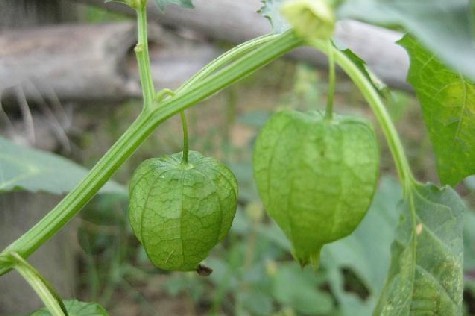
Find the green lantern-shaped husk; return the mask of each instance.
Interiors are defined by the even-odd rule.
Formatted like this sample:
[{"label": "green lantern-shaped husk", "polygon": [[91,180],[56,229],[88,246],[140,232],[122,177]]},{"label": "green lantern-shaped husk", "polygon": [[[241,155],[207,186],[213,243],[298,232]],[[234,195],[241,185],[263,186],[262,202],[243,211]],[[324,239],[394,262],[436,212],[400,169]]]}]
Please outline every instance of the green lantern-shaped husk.
[{"label": "green lantern-shaped husk", "polygon": [[277,223],[292,243],[294,256],[303,266],[310,262],[317,267],[322,246],[346,236],[354,231],[365,215],[370,205],[377,183],[379,160],[379,149],[373,128],[369,124],[357,118],[336,116],[332,119],[327,119],[319,113],[305,113],[288,110],[284,110],[275,114],[265,125],[256,141],[253,161],[255,178],[259,192],[268,213]]},{"label": "green lantern-shaped husk", "polygon": [[143,245],[148,256],[154,265],[165,270],[196,271],[201,261],[207,257],[210,250],[225,237],[231,226],[237,206],[237,184],[235,176],[228,168],[213,158],[206,157],[195,151],[189,151],[188,163],[182,162],[182,153],[177,153],[170,156],[149,159],[143,162],[136,170],[130,184],[130,194],[129,217],[134,233]]}]

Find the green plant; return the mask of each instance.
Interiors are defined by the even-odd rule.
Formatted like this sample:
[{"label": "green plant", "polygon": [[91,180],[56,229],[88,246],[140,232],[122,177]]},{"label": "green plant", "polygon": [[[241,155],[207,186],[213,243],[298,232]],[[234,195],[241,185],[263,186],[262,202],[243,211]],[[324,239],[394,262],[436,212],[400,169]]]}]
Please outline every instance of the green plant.
[{"label": "green plant", "polygon": [[151,261],[158,267],[165,270],[195,271],[200,269],[200,263],[207,257],[208,253],[218,242],[223,240],[232,224],[237,205],[237,185],[235,177],[230,170],[213,158],[202,156],[199,152],[192,151],[188,152],[179,153],[166,157],[149,159],[143,162],[137,169],[131,181],[130,190],[130,201],[129,216],[131,225],[137,237],[143,245]]},{"label": "green plant", "polygon": [[[163,121],[230,85],[293,49],[306,44],[328,55],[330,68],[329,98],[326,115],[331,117],[333,110],[332,100],[335,87],[334,73],[336,64],[351,78],[370,106],[385,136],[394,159],[403,191],[401,218],[392,248],[391,267],[375,311],[377,315],[402,315],[429,313],[440,315],[458,315],[462,313],[463,267],[463,204],[452,187],[418,183],[414,178],[396,130],[383,104],[383,93],[373,80],[374,76],[357,56],[349,50],[339,50],[331,41],[335,20],[353,18],[384,26],[395,26],[410,33],[400,43],[408,50],[411,60],[409,79],[420,100],[437,159],[438,172],[443,184],[454,185],[475,172],[475,126],[474,122],[475,76],[475,64],[471,61],[474,55],[470,3],[465,0],[449,1],[437,0],[422,2],[381,2],[374,0],[355,1],[295,0],[265,0],[261,13],[270,19],[277,33],[250,40],[232,49],[215,60],[172,93],[155,91],[151,77],[147,43],[146,0],[122,0],[136,10],[138,18],[138,42],[135,48],[143,91],[144,106],[142,112],[129,128],[76,187],[49,213],[31,229],[0,253],[0,275],[16,268],[39,294],[52,314],[57,315],[67,314],[74,302],[63,303],[46,282],[25,259],[62,227],[95,195],[117,169],[153,131]],[[189,7],[192,2],[185,0],[158,0],[158,5],[177,3]],[[374,185],[374,164],[361,181]],[[367,201],[356,210],[361,214],[350,225],[352,229],[367,208]],[[336,238],[349,233],[348,227],[338,227]],[[299,257],[299,247],[307,241],[302,235],[294,246]],[[286,280],[294,268],[288,268],[281,278]],[[370,189],[356,195],[369,199]],[[313,249],[301,259],[303,263],[317,250]],[[329,175],[340,179],[345,176],[332,171]],[[279,293],[283,301],[290,300],[288,294]],[[158,250],[145,245],[148,254]],[[96,308],[96,315],[105,314],[100,308]],[[345,201],[346,196],[340,196],[335,201]],[[282,3],[285,17],[279,14]],[[343,300],[348,298],[341,293],[337,296]],[[319,241],[325,243],[335,238]],[[324,182],[317,187],[326,187]]]},{"label": "green plant", "polygon": [[378,145],[372,127],[363,121],[348,117],[324,116],[318,113],[302,113],[294,111],[282,111],[275,114],[263,128],[256,142],[253,162],[256,180],[260,194],[269,214],[277,223],[292,242],[296,259],[303,265],[310,262],[317,268],[322,245],[326,244],[342,238],[353,232],[365,215],[370,205],[377,182],[379,159]]}]

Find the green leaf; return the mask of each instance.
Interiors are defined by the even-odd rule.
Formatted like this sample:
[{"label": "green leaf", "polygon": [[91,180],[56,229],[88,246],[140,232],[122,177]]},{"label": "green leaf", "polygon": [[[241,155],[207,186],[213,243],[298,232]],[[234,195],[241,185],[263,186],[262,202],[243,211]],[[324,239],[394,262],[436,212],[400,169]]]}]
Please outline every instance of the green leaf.
[{"label": "green leaf", "polygon": [[382,96],[387,97],[389,96],[390,92],[386,85],[370,71],[366,64],[366,62],[357,55],[350,49],[346,48],[346,49],[340,51],[344,54],[353,62],[364,75],[372,85]]},{"label": "green leaf", "polygon": [[327,293],[320,290],[315,286],[318,282],[318,278],[313,270],[307,268],[302,270],[296,263],[288,263],[280,266],[279,267],[273,281],[273,294],[278,302],[285,306],[289,306],[297,311],[306,315],[330,315],[334,308],[331,296]]},{"label": "green leaf", "polygon": [[[107,316],[108,314],[106,310],[103,307],[96,303],[92,303],[82,302],[75,300],[65,300],[63,302],[68,312],[69,316]],[[34,312],[29,315],[31,316],[49,316],[51,315],[49,311],[43,308]]]},{"label": "green leaf", "polygon": [[159,9],[163,11],[167,5],[172,4],[178,5],[183,7],[186,8],[194,8],[193,3],[192,5],[192,0],[155,0],[155,2]]},{"label": "green leaf", "polygon": [[[55,194],[62,194],[73,189],[80,180],[87,174],[88,170],[80,166],[73,162],[54,154],[14,144],[4,138],[0,137],[0,192],[19,190],[25,190],[34,192],[39,191],[43,191]],[[126,194],[126,189],[114,182],[109,181],[101,190],[100,193],[111,193]]]},{"label": "green leaf", "polygon": [[242,305],[246,310],[250,312],[251,315],[272,315],[273,307],[273,299],[268,294],[263,292],[259,290],[253,289],[251,288],[244,291],[239,296]]},{"label": "green leaf", "polygon": [[462,315],[463,269],[463,220],[464,204],[455,191],[448,186],[440,188],[430,184],[416,184],[408,197],[402,204],[402,213],[396,237],[391,248],[392,257],[388,277],[377,307],[374,315]]},{"label": "green leaf", "polygon": [[472,58],[475,54],[475,43],[473,31],[473,18],[469,0],[426,0],[422,1],[408,0],[391,1],[385,0],[346,0],[339,8],[337,15],[339,19],[356,19],[379,25],[403,27],[408,32],[414,36],[426,47],[435,53],[443,62],[472,79],[475,80],[475,63]]},{"label": "green leaf", "polygon": [[464,269],[467,274],[472,274],[471,278],[473,283],[474,274],[475,268],[475,212],[472,210],[468,210],[464,215],[464,240],[463,238],[464,244]]},{"label": "green leaf", "polygon": [[267,18],[271,24],[273,29],[273,33],[282,33],[289,29],[290,26],[284,17],[280,14],[280,6],[287,0],[263,0],[262,2],[263,4],[261,8],[258,12],[263,16]]},{"label": "green leaf", "polygon": [[[426,50],[413,38],[406,36],[400,42],[407,50],[411,58],[411,64],[408,79],[413,86],[421,103],[424,117],[436,155],[438,172],[441,180],[444,184],[455,185],[468,175],[475,174],[475,83],[467,80],[462,76],[448,69]],[[475,53],[472,57],[475,62]]]}]

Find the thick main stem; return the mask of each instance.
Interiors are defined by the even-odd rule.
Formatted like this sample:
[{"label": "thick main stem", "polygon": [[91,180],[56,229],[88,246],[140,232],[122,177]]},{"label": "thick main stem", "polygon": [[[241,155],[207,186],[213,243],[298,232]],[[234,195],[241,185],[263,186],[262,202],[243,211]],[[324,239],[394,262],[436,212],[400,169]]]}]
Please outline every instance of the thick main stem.
[{"label": "thick main stem", "polygon": [[[223,69],[195,83],[193,87],[188,87],[185,93],[181,93],[166,99],[160,107],[149,107],[149,111],[144,111],[119,139],[99,161],[82,181],[51,211],[26,233],[7,247],[0,256],[15,252],[25,258],[30,255],[74,217],[79,211],[98,191],[121,165],[154,130],[163,121],[191,106],[196,104],[220,90],[241,79],[286,53],[302,44],[301,40],[293,32],[289,31],[265,43],[253,50]],[[13,267],[0,260],[0,276],[8,271]]]}]

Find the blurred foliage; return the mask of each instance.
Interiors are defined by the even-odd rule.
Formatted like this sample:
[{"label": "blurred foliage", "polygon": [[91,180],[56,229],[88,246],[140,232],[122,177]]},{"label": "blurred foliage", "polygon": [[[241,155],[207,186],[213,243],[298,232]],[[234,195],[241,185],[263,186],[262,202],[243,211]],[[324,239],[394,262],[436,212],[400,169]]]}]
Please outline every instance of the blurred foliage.
[{"label": "blurred foliage", "polygon": [[94,6],[86,6],[84,10],[84,19],[89,23],[96,23],[113,22],[117,22],[127,20],[133,20],[125,15],[113,12],[113,11],[102,9],[98,7]]},{"label": "blurred foliage", "polygon": [[[381,136],[382,171],[379,187],[369,211],[359,228],[350,236],[327,246],[322,251],[320,269],[301,268],[291,259],[289,242],[275,224],[269,220],[258,197],[252,174],[251,151],[256,134],[272,112],[280,107],[291,107],[303,110],[318,110],[324,108],[326,84],[320,80],[325,74],[305,65],[293,65],[287,62],[278,62],[252,77],[187,111],[189,120],[191,148],[216,157],[228,164],[236,175],[239,185],[239,205],[231,231],[225,241],[214,249],[205,264],[214,270],[208,278],[193,273],[172,273],[156,270],[149,262],[144,251],[131,233],[127,218],[127,201],[113,196],[98,197],[83,214],[79,232],[79,240],[84,251],[81,260],[82,300],[101,302],[113,315],[347,315],[355,316],[371,314],[384,283],[390,259],[390,247],[399,216],[397,205],[401,197],[401,190],[394,174],[392,159]],[[422,127],[420,113],[412,97],[403,93],[395,93],[387,106],[401,133],[414,169],[422,181],[434,180],[433,161],[429,146],[424,146],[427,137]],[[134,168],[144,159],[181,150],[181,126],[178,118],[172,118],[160,126],[157,131],[119,172],[119,179],[127,182]],[[84,137],[86,144],[90,141],[102,148],[115,139],[140,109],[139,104],[131,103],[121,107],[112,115],[107,111],[108,122]],[[465,295],[469,303],[475,299],[475,214],[467,211],[465,225]],[[336,111],[370,117],[368,108],[346,79],[342,76],[337,87]],[[474,181],[469,179],[460,190],[470,203],[475,195]],[[475,314],[475,306],[467,306],[467,315]],[[97,158],[91,154],[85,159],[92,162]]]}]

